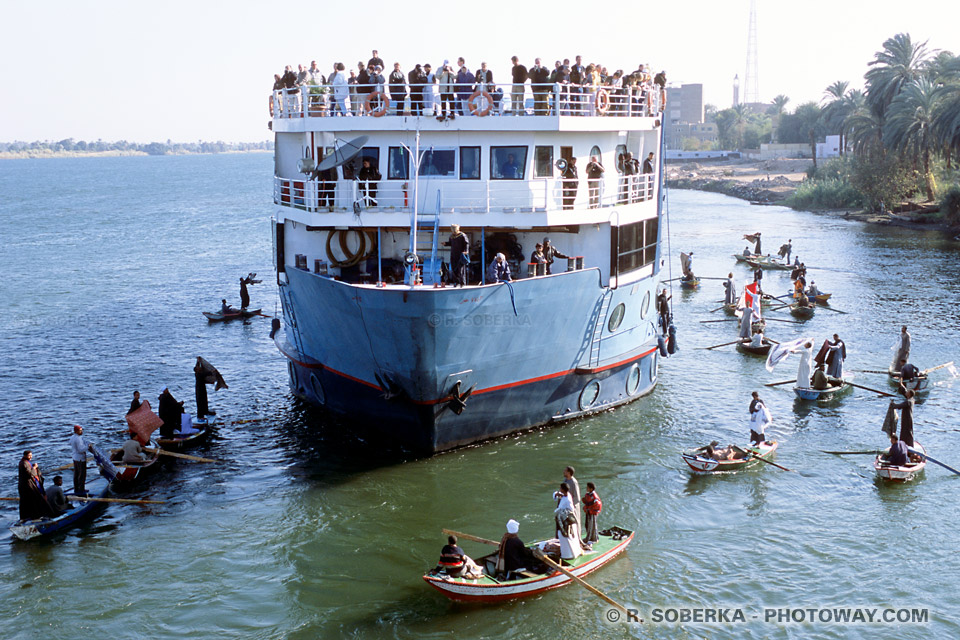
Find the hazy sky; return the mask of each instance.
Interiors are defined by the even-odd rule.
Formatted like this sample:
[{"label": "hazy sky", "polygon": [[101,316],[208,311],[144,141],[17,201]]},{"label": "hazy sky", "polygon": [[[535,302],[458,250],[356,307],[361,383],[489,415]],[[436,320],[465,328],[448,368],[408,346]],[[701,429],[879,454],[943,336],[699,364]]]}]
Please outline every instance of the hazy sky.
[{"label": "hazy sky", "polygon": [[[21,2],[0,0],[0,141],[68,138],[141,141],[194,140],[256,141],[269,138],[267,98],[275,74],[286,64],[317,62],[326,74],[335,60],[353,67],[376,47],[388,65],[398,60],[406,72],[416,62],[436,64],[463,55],[472,70],[487,60],[497,82],[507,79],[512,54],[529,66],[537,55],[551,68],[555,59],[582,54],[585,60],[631,71],[641,61],[666,71],[670,82],[704,83],[706,102],[730,107],[734,73],[744,79],[750,0],[594,1],[559,1],[412,2],[373,0],[338,2],[171,1],[167,2],[56,0]],[[936,48],[960,51],[955,31],[960,20],[960,2],[943,0],[890,1],[807,0],[799,3],[758,0],[759,91],[765,103],[781,92],[791,98],[789,109],[804,101],[821,99],[825,86],[838,79],[860,86],[868,62],[887,37],[904,31]]]}]

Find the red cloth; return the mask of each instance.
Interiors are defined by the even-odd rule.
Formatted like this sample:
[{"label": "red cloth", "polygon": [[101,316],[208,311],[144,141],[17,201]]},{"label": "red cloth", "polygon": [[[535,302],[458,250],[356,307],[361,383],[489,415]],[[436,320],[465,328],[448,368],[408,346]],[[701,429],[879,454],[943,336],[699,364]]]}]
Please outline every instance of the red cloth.
[{"label": "red cloth", "polygon": [[163,425],[163,421],[151,410],[149,402],[144,400],[140,407],[126,416],[129,430],[135,436],[142,446],[146,446],[150,439],[150,435],[156,430]]}]

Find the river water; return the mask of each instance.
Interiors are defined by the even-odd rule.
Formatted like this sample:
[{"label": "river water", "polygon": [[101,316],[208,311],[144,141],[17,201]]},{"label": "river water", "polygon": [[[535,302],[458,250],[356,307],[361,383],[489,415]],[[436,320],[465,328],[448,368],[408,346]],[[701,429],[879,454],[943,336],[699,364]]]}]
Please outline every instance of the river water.
[{"label": "river water", "polygon": [[[192,362],[200,354],[219,367],[231,388],[210,395],[224,424],[202,453],[219,464],[174,463],[136,496],[167,501],[151,506],[113,506],[98,520],[51,543],[22,543],[0,533],[0,615],[4,637],[323,638],[853,637],[943,638],[960,636],[960,574],[956,557],[960,479],[931,464],[920,479],[898,487],[874,481],[869,456],[832,457],[819,450],[859,450],[880,447],[886,400],[857,389],[835,407],[798,406],[789,387],[763,388],[762,383],[794,377],[795,357],[773,372],[731,348],[701,349],[735,338],[732,323],[702,324],[723,294],[720,281],[704,281],[703,291],[674,293],[681,352],[663,362],[658,389],[628,407],[567,424],[423,459],[376,445],[296,401],[287,391],[285,363],[268,338],[269,319],[210,326],[199,311],[216,308],[222,296],[237,304],[238,277],[255,270],[265,282],[250,289],[253,303],[273,315],[277,306],[269,242],[271,156],[239,155],[6,161],[0,167],[4,315],[0,316],[0,456],[7,469],[4,495],[15,495],[15,466],[25,447],[47,468],[66,463],[70,424],[83,423],[92,441],[115,447],[133,388],[153,402],[164,384],[192,408]],[[749,276],[729,255],[743,249],[742,234],[762,230],[768,252],[788,238],[841,314],[822,311],[804,325],[770,322],[768,335],[777,340],[839,333],[848,346],[847,370],[886,368],[900,323],[908,323],[914,339],[913,361],[923,368],[960,358],[960,329],[955,306],[960,290],[957,244],[923,233],[878,227],[696,192],[672,191],[670,201],[674,274],[679,250],[694,250],[694,268],[700,276]],[[627,554],[591,576],[593,585],[641,612],[645,624],[609,625],[604,604],[576,585],[525,601],[490,607],[453,606],[419,578],[438,558],[443,526],[498,540],[507,519],[517,518],[525,541],[550,534],[553,491],[567,463],[575,466],[581,482],[594,481],[605,503],[600,526],[615,524],[638,531]],[[677,452],[712,440],[743,441],[749,392],[759,388],[775,416],[769,433],[782,444],[776,460],[802,474],[765,467],[723,477],[690,477]],[[916,410],[916,435],[938,459],[960,467],[957,419],[959,381],[946,368],[933,374],[934,390]],[[927,624],[851,625],[763,622],[765,608],[912,608],[929,610]],[[653,624],[654,609],[742,608],[746,622],[723,624]],[[765,290],[787,292],[787,274],[767,273]],[[888,391],[886,377],[856,372],[857,382]],[[0,521],[16,519],[15,503],[0,502]],[[466,551],[477,556],[488,549],[465,542]]]}]

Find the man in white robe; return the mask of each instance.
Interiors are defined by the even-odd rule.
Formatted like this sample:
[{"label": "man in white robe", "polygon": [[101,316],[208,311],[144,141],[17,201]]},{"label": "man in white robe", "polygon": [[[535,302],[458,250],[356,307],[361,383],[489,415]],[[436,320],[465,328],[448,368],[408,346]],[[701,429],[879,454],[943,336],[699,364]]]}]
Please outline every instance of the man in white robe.
[{"label": "man in white robe", "polygon": [[811,365],[813,356],[812,349],[813,345],[812,342],[805,342],[800,353],[800,359],[795,386],[796,388],[807,389],[811,387]]},{"label": "man in white robe", "polygon": [[894,345],[893,349],[895,353],[892,363],[892,367],[895,372],[899,372],[904,361],[908,363],[911,345],[911,337],[907,330],[907,326],[902,326],[901,333],[896,344]]}]

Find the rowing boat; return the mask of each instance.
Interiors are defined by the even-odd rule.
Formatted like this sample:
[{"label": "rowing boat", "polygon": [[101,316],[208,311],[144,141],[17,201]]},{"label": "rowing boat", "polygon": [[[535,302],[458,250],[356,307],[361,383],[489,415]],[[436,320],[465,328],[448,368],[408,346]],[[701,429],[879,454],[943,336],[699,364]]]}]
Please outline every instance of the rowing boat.
[{"label": "rowing boat", "polygon": [[[516,573],[512,572],[504,579],[496,578],[497,551],[475,560],[484,570],[482,578],[470,579],[449,576],[444,572],[434,570],[422,577],[426,582],[454,601],[479,603],[504,601],[536,595],[569,584],[572,580],[568,575],[556,570],[538,575],[530,572]],[[581,578],[605,565],[626,549],[634,537],[635,532],[617,527],[613,527],[600,533],[598,541],[594,543],[591,551],[586,551],[576,559],[562,561],[563,566],[571,573]],[[544,544],[540,542],[527,545],[532,548]]]},{"label": "rowing boat", "polygon": [[771,259],[762,261],[752,260],[746,260],[747,264],[754,269],[760,268],[766,270],[781,270],[785,271],[794,269],[791,265],[784,264]]},{"label": "rowing boat", "polygon": [[[122,450],[118,450],[119,455],[115,455],[114,465],[117,471],[116,475],[112,483],[112,488],[116,490],[125,490],[130,488],[141,482],[160,468],[160,457],[159,450],[151,454],[147,453],[147,457],[142,464],[130,464],[122,462]],[[156,448],[156,443],[151,442],[146,446],[149,448]]]},{"label": "rowing boat", "polygon": [[202,312],[209,322],[217,322],[228,321],[236,319],[247,318],[261,314],[261,308],[249,310],[247,309],[234,310],[234,312],[223,313],[221,312]]},{"label": "rowing boat", "polygon": [[211,429],[211,425],[205,420],[198,420],[194,419],[192,422],[193,428],[185,432],[183,429],[174,433],[172,437],[168,438],[160,437],[156,441],[161,449],[173,451],[179,451],[196,447],[204,443],[207,439]]},{"label": "rowing boat", "polygon": [[[39,538],[49,538],[72,527],[78,526],[96,517],[106,508],[107,503],[98,501],[76,501],[62,514],[54,518],[46,517],[29,520],[21,520],[12,525],[9,529],[14,536],[21,540],[29,540]],[[87,496],[106,498],[110,492],[110,485],[115,476],[113,467],[102,453],[97,449],[95,455],[101,477],[93,480],[87,485]],[[75,494],[66,494],[66,499],[76,498]]]},{"label": "rowing boat", "polygon": [[844,380],[841,385],[828,387],[829,388],[821,390],[810,388],[802,388],[794,387],[794,390],[799,399],[804,400],[823,402],[828,402],[839,397],[849,391],[854,387]]},{"label": "rowing boat", "polygon": [[680,287],[684,289],[695,289],[699,287],[700,283],[700,279],[697,277],[689,280],[680,279]]},{"label": "rowing boat", "polygon": [[773,442],[764,442],[757,446],[742,446],[741,448],[757,455],[731,460],[718,460],[706,457],[703,448],[697,450],[680,453],[682,458],[694,473],[704,474],[733,471],[737,471],[753,465],[758,462],[757,456],[764,459],[771,459],[779,444],[774,440]]},{"label": "rowing boat", "polygon": [[929,375],[921,373],[916,377],[909,380],[902,380],[899,372],[894,371],[892,364],[888,369],[888,374],[890,383],[897,387],[901,382],[906,389],[912,390],[917,393],[929,391]]},{"label": "rowing boat", "polygon": [[750,355],[765,356],[769,353],[773,342],[763,337],[761,346],[755,346],[748,342],[738,342],[735,348],[742,353]]},{"label": "rowing boat", "polygon": [[[883,461],[883,456],[889,452],[889,448],[882,453],[876,456],[873,465],[878,477],[885,480],[899,482],[905,482],[911,480],[925,468],[927,459],[923,456],[920,462],[909,462],[905,465],[889,465]],[[920,443],[915,441],[912,448],[924,454],[926,453],[924,448]]]},{"label": "rowing boat", "polygon": [[795,317],[802,319],[809,319],[814,316],[815,306],[803,306],[798,303],[790,304],[790,313]]},{"label": "rowing boat", "polygon": [[[829,306],[828,300],[832,297],[832,293],[821,293],[814,296],[809,296],[808,294],[808,299],[814,302],[823,306]],[[788,294],[795,300],[797,296],[796,291],[789,291]]]},{"label": "rowing boat", "polygon": [[754,254],[746,255],[740,254],[732,254],[738,263],[740,262],[755,261],[761,261],[769,259],[765,256]]}]

